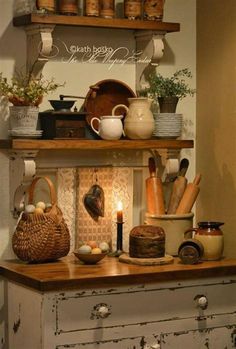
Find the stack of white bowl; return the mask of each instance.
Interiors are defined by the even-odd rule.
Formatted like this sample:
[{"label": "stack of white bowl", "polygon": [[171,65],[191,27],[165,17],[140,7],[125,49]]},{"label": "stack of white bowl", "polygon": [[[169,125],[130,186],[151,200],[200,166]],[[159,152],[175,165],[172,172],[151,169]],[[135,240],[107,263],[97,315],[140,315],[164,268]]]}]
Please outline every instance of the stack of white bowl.
[{"label": "stack of white bowl", "polygon": [[25,130],[17,129],[13,129],[8,131],[9,135],[14,138],[41,138],[43,130],[39,130],[23,129]]},{"label": "stack of white bowl", "polygon": [[159,138],[171,138],[175,139],[181,137],[182,132],[183,120],[183,116],[182,114],[170,113],[154,113],[155,125],[154,131],[153,135]]}]

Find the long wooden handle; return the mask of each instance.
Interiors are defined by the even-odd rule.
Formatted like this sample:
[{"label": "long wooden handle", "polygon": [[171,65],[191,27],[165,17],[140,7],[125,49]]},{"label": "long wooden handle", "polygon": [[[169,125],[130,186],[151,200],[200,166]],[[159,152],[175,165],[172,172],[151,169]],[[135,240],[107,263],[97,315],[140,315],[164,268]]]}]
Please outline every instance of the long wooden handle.
[{"label": "long wooden handle", "polygon": [[157,215],[161,215],[165,214],[164,197],[162,183],[160,178],[155,177],[151,177],[147,179],[146,180],[146,195],[147,209],[148,213]]},{"label": "long wooden handle", "polygon": [[194,179],[193,184],[198,185],[200,182],[201,178],[201,174],[197,174]]},{"label": "long wooden handle", "polygon": [[201,175],[199,173],[195,178],[193,182],[188,184],[181,200],[178,207],[177,206],[176,214],[183,214],[191,212],[191,210],[194,204],[199,193],[200,189],[197,184],[199,184],[199,183],[201,179]]},{"label": "long wooden handle", "polygon": [[167,214],[175,214],[180,202],[182,198],[187,185],[187,180],[185,177],[181,176],[178,176],[174,182],[171,194],[167,211]]},{"label": "long wooden handle", "polygon": [[156,166],[155,161],[153,157],[150,157],[148,160],[148,164],[150,177],[156,177]]}]

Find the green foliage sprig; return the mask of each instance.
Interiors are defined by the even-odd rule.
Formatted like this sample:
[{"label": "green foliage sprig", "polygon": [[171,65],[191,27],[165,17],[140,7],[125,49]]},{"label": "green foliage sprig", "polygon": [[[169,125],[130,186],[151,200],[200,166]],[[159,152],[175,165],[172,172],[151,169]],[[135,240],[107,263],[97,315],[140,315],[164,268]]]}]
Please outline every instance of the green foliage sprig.
[{"label": "green foliage sprig", "polygon": [[47,80],[42,77],[38,79],[32,79],[28,74],[17,73],[13,78],[9,80],[3,76],[3,73],[0,73],[0,95],[6,97],[13,105],[18,106],[38,106],[42,101],[44,96],[54,91],[59,87],[64,86],[64,84],[55,83],[54,79]]},{"label": "green foliage sprig", "polygon": [[193,96],[196,91],[195,89],[190,88],[188,84],[186,83],[185,78],[192,78],[192,73],[186,68],[181,70],[177,70],[171,77],[164,77],[159,73],[154,73],[150,75],[149,83],[151,87],[145,89],[145,93],[149,93],[153,98],[162,97],[170,97],[174,96],[180,99],[184,98],[188,95]]}]

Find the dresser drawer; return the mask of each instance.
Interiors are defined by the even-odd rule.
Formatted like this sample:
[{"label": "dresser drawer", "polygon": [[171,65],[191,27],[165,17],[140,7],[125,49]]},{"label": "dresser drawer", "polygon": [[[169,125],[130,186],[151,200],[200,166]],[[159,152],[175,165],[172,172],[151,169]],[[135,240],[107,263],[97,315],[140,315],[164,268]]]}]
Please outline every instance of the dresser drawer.
[{"label": "dresser drawer", "polygon": [[[57,298],[56,311],[57,333],[63,332],[89,330],[102,327],[107,328],[117,326],[133,325],[143,323],[169,321],[179,319],[198,318],[203,316],[207,317],[216,314],[232,313],[236,312],[236,283],[232,282],[227,283],[192,285],[180,284],[176,287],[167,287],[163,286],[159,288],[145,287],[118,290],[112,289],[113,290],[95,291],[90,293],[72,294]],[[206,309],[201,309],[198,305],[198,300],[203,295],[207,300]]]}]

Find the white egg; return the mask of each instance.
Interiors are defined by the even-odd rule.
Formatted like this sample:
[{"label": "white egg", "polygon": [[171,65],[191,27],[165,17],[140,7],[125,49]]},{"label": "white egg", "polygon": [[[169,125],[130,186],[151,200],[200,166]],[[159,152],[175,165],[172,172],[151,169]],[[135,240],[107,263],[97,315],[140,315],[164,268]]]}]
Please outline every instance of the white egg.
[{"label": "white egg", "polygon": [[107,242],[103,241],[105,242],[101,242],[99,245],[99,249],[100,248],[102,252],[107,252],[109,250],[109,246]]},{"label": "white egg", "polygon": [[46,203],[45,207],[48,208],[52,207],[52,204],[50,203]]},{"label": "white egg", "polygon": [[40,209],[45,210],[46,206],[44,202],[40,201],[36,203],[36,208],[42,208]]},{"label": "white egg", "polygon": [[35,210],[35,206],[32,204],[28,204],[27,206],[26,204],[25,211],[25,212],[29,213],[33,213]]},{"label": "white egg", "polygon": [[25,210],[25,206],[23,202],[21,202],[19,206],[19,211],[24,211]]},{"label": "white egg", "polygon": [[82,245],[78,250],[77,252],[83,254],[87,254],[91,253],[92,249],[90,246],[86,245]]}]

